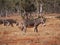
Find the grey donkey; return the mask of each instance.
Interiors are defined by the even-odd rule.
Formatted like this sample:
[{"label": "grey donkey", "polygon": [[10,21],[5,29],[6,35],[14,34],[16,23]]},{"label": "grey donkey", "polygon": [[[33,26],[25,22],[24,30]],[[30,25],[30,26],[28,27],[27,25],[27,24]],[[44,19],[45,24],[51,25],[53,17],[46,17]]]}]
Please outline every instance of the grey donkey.
[{"label": "grey donkey", "polygon": [[44,24],[45,27],[45,21],[47,20],[42,17],[38,17],[40,18],[33,19],[31,20],[27,18],[28,19],[24,19],[23,23],[20,24],[22,24],[21,29],[22,31],[26,32],[27,28],[27,27],[32,26],[30,27],[34,27],[34,32],[38,32],[38,29],[37,29],[39,25],[40,24]]}]

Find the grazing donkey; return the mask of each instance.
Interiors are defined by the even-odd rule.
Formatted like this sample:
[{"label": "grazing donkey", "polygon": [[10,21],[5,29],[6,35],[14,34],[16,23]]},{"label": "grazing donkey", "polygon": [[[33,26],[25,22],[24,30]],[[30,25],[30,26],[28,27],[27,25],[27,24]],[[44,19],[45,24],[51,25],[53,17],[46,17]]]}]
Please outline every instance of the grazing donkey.
[{"label": "grazing donkey", "polygon": [[34,30],[34,32],[38,32],[38,29],[37,28],[39,24],[44,24],[46,20],[42,17],[34,19],[31,20],[29,19],[28,18],[23,21],[23,22],[22,24],[21,22],[22,26],[21,30],[26,32],[27,27],[28,27],[30,26],[35,27]]},{"label": "grazing donkey", "polygon": [[16,20],[10,19],[0,19],[0,24],[4,24],[4,26],[9,25],[7,26],[11,25],[13,28],[13,24],[16,24],[17,27],[18,23]]},{"label": "grazing donkey", "polygon": [[16,24],[17,27],[18,23],[16,20],[10,19],[6,19],[7,24],[8,22],[8,27],[10,24],[13,28],[13,24]]},{"label": "grazing donkey", "polygon": [[0,24],[4,24],[5,27],[7,23],[7,21],[5,19],[0,19]]}]

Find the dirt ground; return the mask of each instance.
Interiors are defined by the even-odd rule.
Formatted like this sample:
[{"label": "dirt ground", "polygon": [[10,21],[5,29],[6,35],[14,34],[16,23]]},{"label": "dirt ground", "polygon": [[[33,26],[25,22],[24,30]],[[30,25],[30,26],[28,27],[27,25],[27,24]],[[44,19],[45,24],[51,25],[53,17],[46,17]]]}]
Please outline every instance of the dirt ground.
[{"label": "dirt ground", "polygon": [[[6,26],[0,25],[0,45],[60,45],[60,19],[58,18],[47,18],[46,23],[45,22],[46,26],[43,26],[41,23],[38,27],[38,31],[40,32],[36,33],[38,32],[34,32],[34,27],[32,28],[27,28],[27,32],[26,33],[21,31],[21,30],[22,29],[18,28],[19,27],[14,24],[14,27],[8,26]],[[55,14],[54,15],[52,14],[48,15],[44,15],[47,17],[51,17],[57,15],[55,16],[59,16],[60,14],[59,15]],[[14,19],[14,18],[17,19],[15,18],[20,19],[22,18],[18,16],[13,17],[15,16],[10,17]]]}]

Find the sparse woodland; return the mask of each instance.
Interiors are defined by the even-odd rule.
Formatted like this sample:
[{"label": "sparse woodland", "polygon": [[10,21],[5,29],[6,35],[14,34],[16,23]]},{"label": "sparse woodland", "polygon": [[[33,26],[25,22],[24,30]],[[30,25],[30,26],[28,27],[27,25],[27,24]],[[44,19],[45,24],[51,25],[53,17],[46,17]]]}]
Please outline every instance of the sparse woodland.
[{"label": "sparse woodland", "polygon": [[0,0],[0,15],[3,16],[4,14],[4,16],[9,14],[18,13],[21,15],[22,13],[26,12],[33,13],[31,12],[39,13],[40,11],[40,4],[43,4],[43,13],[60,13],[60,0]]}]

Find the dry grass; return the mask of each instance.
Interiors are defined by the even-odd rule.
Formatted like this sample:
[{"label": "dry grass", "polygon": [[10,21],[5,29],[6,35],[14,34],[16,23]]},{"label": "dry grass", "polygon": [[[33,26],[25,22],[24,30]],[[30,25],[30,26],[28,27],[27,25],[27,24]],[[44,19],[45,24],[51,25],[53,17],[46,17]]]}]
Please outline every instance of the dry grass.
[{"label": "dry grass", "polygon": [[[39,25],[38,28],[39,33],[38,31],[38,33],[34,32],[34,28],[27,28],[27,32],[25,33],[20,30],[17,26],[16,27],[14,23],[14,27],[8,26],[6,26],[0,25],[0,45],[5,45],[3,44],[10,45],[60,45],[60,20],[56,18],[48,18],[46,22],[46,26],[44,27],[43,25]],[[17,19],[21,19],[13,16],[14,18],[12,19],[16,18]],[[18,17],[19,17],[19,16],[18,15]],[[12,18],[12,17],[11,16],[11,18]]]}]

